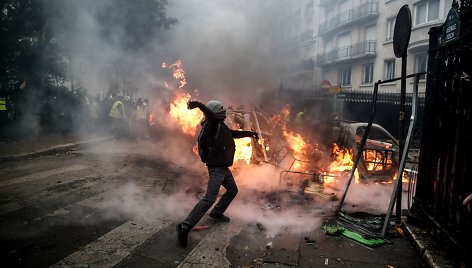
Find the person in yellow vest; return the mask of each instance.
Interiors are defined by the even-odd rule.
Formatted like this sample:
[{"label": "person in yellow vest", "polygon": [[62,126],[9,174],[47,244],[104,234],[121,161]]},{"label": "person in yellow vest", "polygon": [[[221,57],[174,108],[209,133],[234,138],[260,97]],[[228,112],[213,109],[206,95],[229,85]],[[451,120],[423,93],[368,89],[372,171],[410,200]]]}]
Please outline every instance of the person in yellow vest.
[{"label": "person in yellow vest", "polygon": [[0,131],[4,132],[3,131],[3,126],[6,126],[7,121],[8,117],[7,105],[6,100],[5,98],[0,98]]},{"label": "person in yellow vest", "polygon": [[5,112],[7,111],[6,100],[5,98],[0,98],[0,110],[1,112]]},{"label": "person in yellow vest", "polygon": [[302,111],[298,112],[295,119],[295,123],[299,124],[303,123],[305,115],[305,111]]},{"label": "person in yellow vest", "polygon": [[116,138],[120,138],[124,137],[125,133],[126,122],[125,111],[121,98],[116,101],[113,104],[109,113],[109,117],[110,117],[113,134]]}]

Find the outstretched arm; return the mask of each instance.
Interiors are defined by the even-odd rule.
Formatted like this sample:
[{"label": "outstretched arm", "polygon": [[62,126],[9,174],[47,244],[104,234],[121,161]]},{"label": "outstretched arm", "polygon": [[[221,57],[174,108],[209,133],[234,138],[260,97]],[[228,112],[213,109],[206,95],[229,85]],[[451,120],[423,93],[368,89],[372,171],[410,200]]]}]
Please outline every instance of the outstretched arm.
[{"label": "outstretched arm", "polygon": [[217,120],[217,118],[214,112],[207,108],[203,103],[196,101],[189,101],[187,104],[187,108],[190,109],[198,108],[203,112],[205,116],[209,121],[213,121]]},{"label": "outstretched arm", "polygon": [[236,139],[239,138],[249,137],[253,138],[258,139],[259,137],[257,133],[252,131],[245,131],[231,130],[232,137]]}]

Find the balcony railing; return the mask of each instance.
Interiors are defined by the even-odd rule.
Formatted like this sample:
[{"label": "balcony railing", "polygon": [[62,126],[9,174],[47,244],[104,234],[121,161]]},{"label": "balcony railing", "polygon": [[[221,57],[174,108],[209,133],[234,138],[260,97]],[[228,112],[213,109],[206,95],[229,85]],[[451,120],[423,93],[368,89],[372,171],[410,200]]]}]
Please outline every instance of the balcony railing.
[{"label": "balcony railing", "polygon": [[329,51],[328,52],[317,56],[317,65],[324,65],[337,62],[342,62],[360,58],[365,57],[374,56],[376,49],[376,41],[372,40],[368,40],[360,43],[348,46],[342,47]]},{"label": "balcony railing", "polygon": [[334,17],[329,19],[323,23],[319,27],[319,35],[327,34],[333,30],[351,23],[378,16],[378,8],[377,1],[369,1],[349,10],[345,11]]}]

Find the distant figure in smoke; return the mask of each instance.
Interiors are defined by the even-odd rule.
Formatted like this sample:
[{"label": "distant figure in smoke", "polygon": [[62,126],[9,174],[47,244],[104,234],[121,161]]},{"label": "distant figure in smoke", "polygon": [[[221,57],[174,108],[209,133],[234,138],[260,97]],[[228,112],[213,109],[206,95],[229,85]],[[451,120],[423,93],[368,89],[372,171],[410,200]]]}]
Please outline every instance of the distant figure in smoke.
[{"label": "distant figure in smoke", "polygon": [[113,134],[116,138],[123,138],[126,127],[125,116],[125,109],[122,100],[121,96],[118,100],[114,102],[109,113],[109,117],[110,117]]},{"label": "distant figure in smoke", "polygon": [[229,129],[224,122],[226,115],[226,110],[220,102],[212,100],[206,106],[198,101],[188,101],[188,109],[198,108],[204,113],[205,117],[201,123],[202,129],[198,137],[198,146],[200,158],[208,166],[209,179],[206,194],[195,206],[186,219],[177,225],[177,229],[178,239],[180,246],[185,247],[187,244],[188,233],[197,223],[215,202],[221,185],[227,190],[226,191],[212,210],[209,215],[212,219],[225,222],[231,221],[224,213],[238,192],[238,189],[233,176],[228,167],[232,166],[235,152],[235,145],[234,138],[252,137],[258,140],[258,133],[251,131],[238,131]]}]

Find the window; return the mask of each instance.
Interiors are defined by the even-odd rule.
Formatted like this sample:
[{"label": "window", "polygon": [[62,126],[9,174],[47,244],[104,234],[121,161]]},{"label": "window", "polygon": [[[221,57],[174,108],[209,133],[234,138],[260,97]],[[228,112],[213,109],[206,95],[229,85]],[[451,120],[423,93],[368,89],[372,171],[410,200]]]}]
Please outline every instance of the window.
[{"label": "window", "polygon": [[373,81],[373,74],[374,64],[372,63],[368,63],[370,64],[364,64],[363,67],[362,80],[362,84],[371,84]]},{"label": "window", "polygon": [[364,38],[364,41],[375,40],[376,40],[376,26],[374,25],[370,26],[365,28]]},{"label": "window", "polygon": [[350,56],[351,40],[351,32],[347,32],[338,36],[337,44],[338,50],[338,58],[343,58],[348,57]]},{"label": "window", "polygon": [[351,83],[351,68],[349,67],[347,68],[346,68],[339,70],[339,85],[350,85]]},{"label": "window", "polygon": [[417,25],[429,22],[438,19],[439,15],[439,0],[424,0],[414,5],[415,15],[415,25]]},{"label": "window", "polygon": [[[426,54],[422,54],[418,55],[415,55],[415,72],[422,72],[427,71],[427,62],[428,58]],[[426,74],[420,76],[420,79],[426,79]]]},{"label": "window", "polygon": [[384,79],[393,79],[395,76],[395,59],[389,59],[391,60],[386,60],[384,66],[385,64],[385,72]]},{"label": "window", "polygon": [[327,53],[331,51],[333,47],[333,43],[332,40],[327,40],[325,43],[325,53]]},{"label": "window", "polygon": [[386,41],[392,41],[393,39],[395,23],[396,17],[392,17],[387,19],[387,27],[386,31],[387,35],[386,37]]}]

